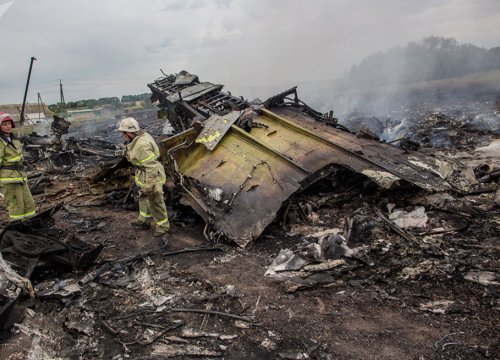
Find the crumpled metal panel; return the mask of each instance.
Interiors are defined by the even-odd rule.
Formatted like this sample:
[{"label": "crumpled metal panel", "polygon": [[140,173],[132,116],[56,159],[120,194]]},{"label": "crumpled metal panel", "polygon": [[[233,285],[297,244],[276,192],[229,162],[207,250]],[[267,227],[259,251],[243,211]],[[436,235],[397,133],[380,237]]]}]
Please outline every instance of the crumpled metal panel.
[{"label": "crumpled metal panel", "polygon": [[429,191],[443,191],[450,190],[451,186],[443,179],[441,168],[442,164],[435,158],[416,152],[409,152],[394,146],[369,139],[361,138],[355,135],[317,122],[298,111],[288,108],[277,108],[272,112],[263,108],[262,114],[253,120],[267,126],[259,128],[252,129],[252,136],[262,143],[282,153],[311,172],[315,172],[330,164],[335,164],[347,167],[368,177],[384,188],[390,188],[398,180],[405,180]]},{"label": "crumpled metal panel", "polygon": [[211,115],[204,123],[204,128],[195,141],[197,143],[204,144],[208,150],[213,150],[223,137],[229,129],[240,116],[240,111],[233,111],[228,114],[220,116],[218,115]]},{"label": "crumpled metal panel", "polygon": [[194,85],[193,85],[183,89],[180,92],[180,98],[179,96],[179,92],[176,92],[168,96],[167,99],[169,102],[173,102],[181,100],[181,99],[188,102],[192,101],[198,98],[211,92],[218,91],[222,89],[224,85],[216,85],[206,82]]},{"label": "crumpled metal panel", "polygon": [[180,72],[175,78],[174,85],[189,85],[198,82],[198,77],[199,76],[190,74],[185,71]]},{"label": "crumpled metal panel", "polygon": [[[429,190],[449,190],[450,185],[430,169],[434,169],[434,159],[415,152],[407,153],[399,148],[372,140],[360,138],[353,134],[332,128],[314,121],[295,108],[277,108],[275,112],[263,108],[253,120],[261,125],[246,132],[235,125],[231,126],[223,137],[217,137],[218,142],[211,152],[196,140],[204,130],[192,128],[185,132],[160,142],[164,156],[167,152],[175,162],[175,167],[185,191],[184,203],[193,207],[214,229],[243,247],[258,237],[275,218],[284,201],[297,191],[304,189],[319,179],[331,173],[333,167],[340,165],[364,174],[385,188],[389,188],[397,181],[403,179]],[[418,166],[408,158],[417,158],[427,169]],[[213,122],[205,128],[214,126]]]},{"label": "crumpled metal panel", "polygon": [[[226,134],[214,150],[210,151],[203,145],[193,142],[198,135],[193,129],[177,136],[184,136],[183,142],[191,145],[170,152],[177,164],[179,172],[184,179],[184,185],[187,191],[183,195],[185,204],[191,205],[216,230],[222,231],[227,237],[241,246],[245,246],[254,239],[259,236],[274,218],[282,203],[292,194],[300,188],[300,181],[307,177],[308,172],[285,158],[253,140],[250,135],[234,125]],[[210,197],[210,190],[222,189],[220,200]],[[160,143],[162,147],[169,148],[174,139],[170,138]]]}]

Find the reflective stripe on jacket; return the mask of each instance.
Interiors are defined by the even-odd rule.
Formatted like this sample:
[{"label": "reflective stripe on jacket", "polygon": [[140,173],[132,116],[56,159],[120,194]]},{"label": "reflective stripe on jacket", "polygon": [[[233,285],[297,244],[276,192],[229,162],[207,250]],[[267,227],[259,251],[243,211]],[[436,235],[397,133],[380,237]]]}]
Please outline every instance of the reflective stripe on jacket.
[{"label": "reflective stripe on jacket", "polygon": [[133,138],[131,143],[127,145],[127,159],[137,168],[135,174],[135,181],[138,187],[145,188],[151,188],[156,184],[164,184],[166,180],[165,171],[162,164],[158,160],[160,153],[157,145],[152,136],[145,132]]},{"label": "reflective stripe on jacket", "polygon": [[22,170],[15,170],[2,168],[1,166],[6,165],[22,165],[23,160],[22,149],[22,144],[20,140],[11,136],[12,142],[7,142],[4,138],[0,138],[0,184],[17,183],[27,182],[27,178],[26,171]]}]

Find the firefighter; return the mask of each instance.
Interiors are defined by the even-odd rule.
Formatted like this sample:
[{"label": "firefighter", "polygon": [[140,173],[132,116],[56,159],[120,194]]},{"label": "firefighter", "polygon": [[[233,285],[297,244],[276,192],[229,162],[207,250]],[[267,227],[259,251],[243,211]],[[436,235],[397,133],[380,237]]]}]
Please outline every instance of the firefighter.
[{"label": "firefighter", "polygon": [[139,189],[139,215],[137,220],[131,224],[145,229],[150,227],[152,218],[156,221],[155,237],[161,237],[165,245],[168,241],[167,234],[170,230],[170,226],[163,196],[163,185],[166,181],[166,177],[164,167],[158,160],[160,153],[157,145],[151,135],[141,129],[137,121],[133,117],[128,117],[121,120],[119,124],[119,130],[124,138],[126,145],[126,154],[127,158],[136,168],[134,180]]},{"label": "firefighter", "polygon": [[23,221],[35,215],[35,204],[28,185],[26,170],[23,165],[22,144],[20,140],[12,134],[12,129],[16,127],[14,122],[11,116],[4,112],[0,112],[0,193],[2,193],[4,198],[4,204],[9,214],[10,221]]}]

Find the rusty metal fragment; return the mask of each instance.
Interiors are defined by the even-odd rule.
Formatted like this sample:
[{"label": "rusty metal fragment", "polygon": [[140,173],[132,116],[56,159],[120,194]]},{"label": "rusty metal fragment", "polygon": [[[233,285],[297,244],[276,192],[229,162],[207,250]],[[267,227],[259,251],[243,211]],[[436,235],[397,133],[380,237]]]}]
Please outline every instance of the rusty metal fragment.
[{"label": "rusty metal fragment", "polygon": [[[183,191],[182,202],[194,208],[212,228],[211,236],[223,235],[243,247],[258,237],[275,218],[283,203],[291,196],[330,174],[338,167],[344,167],[364,175],[382,187],[388,189],[405,181],[430,191],[449,191],[452,186],[443,178],[450,169],[444,167],[442,162],[432,157],[371,139],[360,137],[341,128],[331,114],[322,115],[298,100],[287,100],[288,94],[297,92],[293,89],[272,98],[259,107],[249,108],[246,102],[240,102],[238,106],[229,108],[220,107],[208,113],[198,100],[188,101],[173,97],[167,87],[161,85],[164,79],[149,85],[157,99],[162,99],[160,106],[176,113],[177,119],[183,119],[183,125],[194,125],[186,130],[160,142],[163,157],[171,166]],[[242,128],[238,127],[238,116],[244,108],[247,115],[249,109],[253,112],[252,123],[259,125]],[[189,114],[177,106],[184,102],[189,102],[189,107],[195,111]],[[197,86],[192,92],[188,86],[181,90],[186,94],[196,92]]]}]

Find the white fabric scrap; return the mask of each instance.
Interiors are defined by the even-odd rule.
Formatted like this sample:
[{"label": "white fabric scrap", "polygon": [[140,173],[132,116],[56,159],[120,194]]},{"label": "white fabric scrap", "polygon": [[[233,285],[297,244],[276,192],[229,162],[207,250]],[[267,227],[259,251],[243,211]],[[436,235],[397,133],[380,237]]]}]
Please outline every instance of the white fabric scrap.
[{"label": "white fabric scrap", "polygon": [[403,210],[396,210],[390,214],[389,219],[393,220],[394,223],[399,227],[403,229],[416,227],[421,228],[425,228],[428,220],[428,217],[425,211],[425,207],[417,207],[416,209],[410,212],[407,212]]}]

